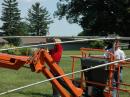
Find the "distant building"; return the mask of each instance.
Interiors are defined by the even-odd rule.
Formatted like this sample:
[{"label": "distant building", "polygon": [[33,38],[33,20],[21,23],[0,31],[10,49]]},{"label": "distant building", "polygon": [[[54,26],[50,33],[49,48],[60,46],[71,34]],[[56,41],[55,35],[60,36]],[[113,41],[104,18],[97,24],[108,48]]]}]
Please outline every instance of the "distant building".
[{"label": "distant building", "polygon": [[46,43],[46,38],[44,37],[34,37],[36,38],[30,37],[22,37],[21,40],[21,45],[34,45],[39,44]]},{"label": "distant building", "polygon": [[3,45],[8,44],[8,41],[0,37],[0,47],[5,46]]},{"label": "distant building", "polygon": [[8,41],[0,37],[0,45],[8,44]]},{"label": "distant building", "polygon": [[[64,42],[77,40],[78,39],[74,38],[62,37],[64,38],[60,38],[63,43],[62,43],[64,50],[78,50],[82,47],[89,47],[88,42],[87,41],[79,42],[68,43],[64,43]],[[22,37],[21,40],[21,46],[30,45],[37,45],[49,43],[52,43],[52,40],[53,36],[52,38],[40,37]],[[33,48],[46,48],[50,49],[53,48],[54,45],[52,44],[48,44],[50,45],[43,45],[36,47]]]}]

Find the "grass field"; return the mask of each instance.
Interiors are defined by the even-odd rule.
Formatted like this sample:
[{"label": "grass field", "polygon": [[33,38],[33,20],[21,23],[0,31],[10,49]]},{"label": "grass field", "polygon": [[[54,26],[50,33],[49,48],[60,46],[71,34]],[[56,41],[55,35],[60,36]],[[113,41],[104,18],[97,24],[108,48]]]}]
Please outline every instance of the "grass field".
[{"label": "grass field", "polygon": [[[18,71],[16,71],[8,69],[0,68],[0,93],[4,92],[8,90],[16,88],[33,83],[47,79],[40,73],[36,74],[38,73],[31,72],[31,70],[26,68],[22,68]],[[45,82],[47,83],[44,83],[30,87],[17,91],[4,95],[0,96],[1,97],[52,97],[52,93],[51,84],[49,82]],[[64,50],[63,55],[60,65],[66,73],[71,72],[71,68],[72,60],[69,56],[72,55],[77,55],[81,53],[78,51],[65,51]],[[123,81],[127,83],[130,83],[130,68],[124,68],[123,71]],[[130,97],[130,94],[122,92],[120,93],[120,97]],[[81,62],[77,61],[75,69],[78,70],[80,70],[80,63]],[[127,55],[128,57],[130,54],[130,50],[127,50],[125,51]],[[126,88],[130,90],[130,87],[123,87],[122,85],[122,88],[126,89]],[[99,52],[94,52],[94,54],[99,54]]]}]

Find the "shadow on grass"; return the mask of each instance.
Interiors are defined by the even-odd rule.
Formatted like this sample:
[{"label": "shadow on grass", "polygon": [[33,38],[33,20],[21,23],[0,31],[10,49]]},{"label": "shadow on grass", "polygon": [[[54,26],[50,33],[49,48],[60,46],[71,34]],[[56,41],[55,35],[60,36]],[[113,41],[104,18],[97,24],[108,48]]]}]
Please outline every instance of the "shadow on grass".
[{"label": "shadow on grass", "polygon": [[25,95],[28,95],[30,97],[53,97],[51,96],[53,95],[49,94],[38,93],[34,92],[36,93],[32,92],[34,93],[28,92],[29,93],[25,92],[22,92],[21,91],[17,92],[17,93]]}]

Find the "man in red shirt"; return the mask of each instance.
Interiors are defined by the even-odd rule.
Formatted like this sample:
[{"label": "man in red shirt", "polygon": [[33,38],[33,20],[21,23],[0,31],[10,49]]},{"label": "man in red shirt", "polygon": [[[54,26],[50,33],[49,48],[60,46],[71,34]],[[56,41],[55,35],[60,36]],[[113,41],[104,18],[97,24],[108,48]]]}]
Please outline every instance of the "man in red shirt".
[{"label": "man in red shirt", "polygon": [[[63,48],[61,44],[61,40],[59,39],[53,39],[53,42],[55,42],[54,48],[50,50],[49,49],[49,53],[52,57],[54,61],[58,64],[59,64],[62,54]],[[58,90],[57,89],[54,85],[52,85],[53,91],[53,97],[61,97]],[[54,76],[57,76],[55,73]]]},{"label": "man in red shirt", "polygon": [[55,43],[54,48],[50,50],[49,49],[49,53],[57,64],[59,64],[62,54],[63,48],[60,42],[62,41],[59,39],[53,39],[53,40]]}]

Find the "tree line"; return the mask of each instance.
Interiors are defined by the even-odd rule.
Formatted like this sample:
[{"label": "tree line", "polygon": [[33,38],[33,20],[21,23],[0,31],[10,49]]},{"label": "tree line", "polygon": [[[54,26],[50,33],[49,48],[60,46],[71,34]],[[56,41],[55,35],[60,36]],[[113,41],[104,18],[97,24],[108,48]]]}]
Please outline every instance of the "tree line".
[{"label": "tree line", "polygon": [[55,16],[56,16],[60,19],[64,18],[65,16],[68,21],[68,22],[72,23],[76,23],[80,25],[83,29],[83,33],[82,31],[79,35],[87,35],[91,36],[96,35],[103,36],[109,34],[113,34],[115,33],[121,36],[130,36],[130,0],[59,0],[59,2],[57,4],[57,11],[55,11]]},{"label": "tree line", "polygon": [[[83,29],[83,31],[78,35],[87,36],[106,36],[109,34],[115,34],[121,36],[130,37],[130,0],[59,0],[59,2],[57,4],[57,11],[55,11],[55,16],[56,16],[60,19],[66,17],[67,21],[71,23],[76,23],[80,25]],[[130,40],[129,43],[130,44]],[[130,49],[130,45],[129,46]]]},{"label": "tree line", "polygon": [[49,28],[49,24],[50,24],[54,21],[52,21],[48,12],[46,8],[42,7],[39,2],[34,3],[30,9],[28,9],[28,13],[27,17],[23,20],[23,18],[21,18],[21,12],[19,8],[18,10],[18,1],[16,0],[3,0],[2,7],[2,14],[1,19],[3,22],[3,26],[2,24],[1,30],[3,31],[2,35],[11,36],[29,35],[36,35],[40,36],[44,35],[44,37],[47,33]]},{"label": "tree line", "polygon": [[[58,17],[60,19],[66,17],[69,23],[76,23],[80,25],[83,29],[83,31],[78,35],[98,35],[102,36],[115,33],[121,36],[130,36],[130,0],[59,0],[57,3],[57,9],[54,14],[54,16]],[[48,25],[53,22],[51,19],[49,14],[47,10],[41,6],[40,7],[40,3],[36,2],[28,11],[28,17],[26,18],[27,22],[21,22],[22,18],[20,16],[20,11],[18,8],[18,4],[17,0],[3,0],[2,7],[2,13],[1,20],[4,22],[2,27],[1,28],[5,33],[7,35],[19,35],[28,34],[41,35],[45,35],[48,31]]]},{"label": "tree line", "polygon": [[[130,0],[59,0],[57,3],[57,9],[54,13],[54,16],[60,19],[64,18],[65,17],[68,21],[70,23],[76,23],[81,26],[84,30],[78,35],[89,36],[102,36],[110,34],[116,34],[120,36],[123,36],[130,37]],[[20,16],[20,11],[18,8],[18,4],[17,0],[3,0],[2,7],[2,14],[1,19],[3,22],[3,24],[1,28],[4,32],[4,35],[46,35],[48,31],[49,27],[47,26],[52,23],[53,23],[48,12],[46,8],[44,8],[37,2],[34,4],[32,6],[28,11],[28,16],[25,20],[27,21],[22,21],[22,19]]]},{"label": "tree line", "polygon": [[[39,2],[36,2],[36,3],[32,5],[30,9],[28,9],[28,13],[26,18],[23,19],[21,16],[21,12],[19,8],[18,7],[18,1],[16,0],[3,0],[2,7],[2,15],[0,19],[2,20],[0,21],[3,21],[2,27],[0,27],[0,28],[2,32],[0,34],[1,36],[5,35],[6,36],[23,36],[32,35],[45,36],[47,34],[49,27],[50,24],[53,23],[52,19],[50,17],[49,13],[46,8],[42,7],[44,6],[41,6]],[[9,38],[11,39],[6,39],[9,43],[15,45],[19,45],[20,43],[20,39],[18,38]]]}]

